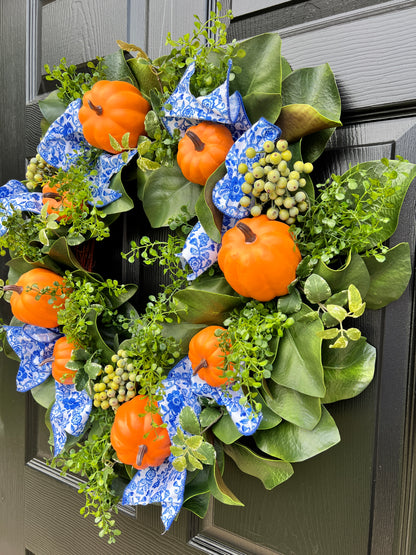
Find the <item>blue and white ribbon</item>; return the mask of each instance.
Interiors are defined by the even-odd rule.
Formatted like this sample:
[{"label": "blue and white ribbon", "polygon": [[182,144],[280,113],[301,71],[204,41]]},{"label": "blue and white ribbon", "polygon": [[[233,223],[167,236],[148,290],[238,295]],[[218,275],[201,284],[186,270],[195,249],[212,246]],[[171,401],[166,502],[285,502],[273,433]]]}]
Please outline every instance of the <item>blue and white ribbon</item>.
[{"label": "blue and white ribbon", "polygon": [[25,211],[29,212],[40,213],[43,205],[42,202],[42,193],[29,192],[24,184],[17,180],[14,179],[9,181],[4,185],[0,187],[0,236],[5,234],[7,230],[3,223],[6,218],[17,211],[21,212]]}]

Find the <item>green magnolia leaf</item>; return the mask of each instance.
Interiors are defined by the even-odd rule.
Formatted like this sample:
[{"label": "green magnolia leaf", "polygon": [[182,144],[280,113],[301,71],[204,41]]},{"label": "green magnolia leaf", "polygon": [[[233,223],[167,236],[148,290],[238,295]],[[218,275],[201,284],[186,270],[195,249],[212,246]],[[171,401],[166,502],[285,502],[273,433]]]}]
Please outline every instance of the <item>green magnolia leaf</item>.
[{"label": "green magnolia leaf", "polygon": [[[270,397],[267,396],[266,389],[264,395],[258,394],[255,399],[257,403],[258,401],[262,406],[261,411],[262,415],[262,419],[258,429],[270,429],[280,424],[282,418],[273,410],[273,406],[269,406]],[[267,392],[270,393],[270,391]]]},{"label": "green magnolia leaf", "polygon": [[281,107],[281,89],[282,61],[280,56],[281,40],[278,34],[272,33],[265,33],[240,42],[241,48],[245,50],[246,56],[239,60],[238,64],[242,69],[241,73],[236,74],[234,79],[230,84],[230,92],[240,91],[248,117],[252,123],[256,122],[261,116],[274,124],[279,115]]},{"label": "green magnolia leaf", "polygon": [[302,138],[301,147],[302,145],[302,159],[305,161],[313,162],[319,158],[324,150],[329,140],[336,129],[334,126],[333,128],[325,129],[315,133],[313,133]]},{"label": "green magnolia leaf", "polygon": [[346,318],[348,313],[347,312],[344,308],[337,305],[327,305],[326,307],[330,316],[331,316],[339,322],[341,322]]},{"label": "green magnolia leaf", "polygon": [[216,464],[211,467],[211,469],[208,480],[209,485],[209,489],[213,496],[224,504],[231,505],[244,506],[225,484],[222,478],[219,468],[218,464]]},{"label": "green magnolia leaf", "polygon": [[322,339],[317,336],[316,332],[323,329],[321,319],[310,319],[316,313],[304,304],[300,311],[292,315],[296,323],[286,330],[280,341],[276,358],[273,365],[272,380],[279,384],[311,396],[322,397],[325,393],[323,370],[321,362],[321,347]]},{"label": "green magnolia leaf", "polygon": [[332,128],[342,125],[340,121],[341,105],[340,97],[334,76],[328,63],[315,67],[296,70],[286,77],[282,84],[282,110],[276,123],[282,130],[282,135],[290,142],[294,142],[302,137],[328,128]]},{"label": "green magnolia leaf", "polygon": [[360,338],[359,340],[348,343],[347,347],[343,349],[332,349],[327,345],[324,344],[322,352],[322,359],[324,368],[326,389],[326,394],[322,401],[324,404],[331,403],[357,396],[369,385],[373,378],[375,369],[376,357],[376,349],[366,342],[364,338]]},{"label": "green magnolia leaf", "polygon": [[381,263],[376,260],[375,257],[363,257],[364,262],[370,275],[370,287],[365,297],[367,307],[371,309],[379,309],[398,299],[402,295],[406,288],[410,279],[412,270],[410,255],[410,248],[408,243],[400,243],[385,253],[385,261]]},{"label": "green magnolia leaf", "polygon": [[227,413],[212,427],[213,433],[225,444],[230,444],[234,442],[243,435],[239,432],[231,418]]},{"label": "green magnolia leaf", "polygon": [[143,192],[143,207],[151,225],[155,228],[167,226],[170,220],[179,216],[182,212],[182,208],[184,205],[191,216],[195,215],[195,206],[201,191],[201,187],[186,180],[177,164],[172,167],[168,167],[162,166],[150,174],[145,184]]},{"label": "green magnolia leaf", "polygon": [[179,422],[183,429],[188,432],[195,435],[199,435],[200,431],[200,425],[197,417],[193,410],[189,406],[185,406],[182,410],[179,416]]},{"label": "green magnolia leaf", "polygon": [[216,184],[226,173],[225,163],[223,163],[211,174],[201,192],[195,206],[195,209],[197,217],[208,236],[215,242],[220,243],[221,241],[222,215],[213,203],[212,198],[212,191]]},{"label": "green magnolia leaf", "polygon": [[207,325],[216,324],[222,324],[226,313],[242,303],[242,297],[236,294],[234,290],[228,284],[224,277],[219,276],[217,277],[202,277],[191,285],[176,293],[173,300],[178,314],[182,320],[193,323],[203,323]]},{"label": "green magnolia leaf", "polygon": [[[378,204],[382,200],[375,200],[372,207],[373,210],[378,212],[380,217],[381,222],[384,218],[389,220],[383,223],[382,229],[373,233],[369,238],[369,242],[368,249],[373,247],[380,243],[385,241],[393,234],[397,227],[400,211],[408,188],[416,175],[416,165],[406,161],[396,160],[389,161],[389,170],[382,161],[366,162],[358,164],[361,171],[357,172],[357,167],[353,167],[344,174],[340,179],[347,180],[351,174],[358,187],[353,191],[359,197],[363,188],[362,181],[369,179],[383,179],[383,174],[386,170],[389,172],[396,172],[397,176],[392,182],[392,186],[396,188],[395,192],[389,197],[389,206],[382,209],[378,210]],[[363,298],[365,296],[361,291]]]},{"label": "green magnolia leaf", "polygon": [[123,51],[121,49],[113,53],[108,55],[104,57],[105,75],[107,80],[114,81],[126,81],[130,83],[136,87],[139,87],[135,77],[126,61]]},{"label": "green magnolia leaf", "polygon": [[200,423],[202,428],[208,428],[221,418],[222,413],[219,409],[212,407],[207,407],[202,410],[199,416]]},{"label": "green magnolia leaf", "polygon": [[50,124],[53,122],[64,113],[67,107],[63,100],[59,99],[57,95],[59,91],[55,90],[48,95],[45,99],[38,101],[38,105],[41,112],[46,121]]},{"label": "green magnolia leaf", "polygon": [[293,289],[289,294],[278,298],[277,305],[277,310],[286,314],[291,314],[300,310],[301,310],[302,304],[301,295],[297,289]]},{"label": "green magnolia leaf", "polygon": [[97,312],[93,309],[88,312],[86,319],[87,321],[91,321],[91,325],[89,327],[89,335],[95,346],[97,350],[100,349],[104,358],[112,359],[111,358],[114,352],[107,344],[103,339],[100,332],[98,328],[97,319]]},{"label": "green magnolia leaf", "polygon": [[370,286],[370,276],[362,257],[355,253],[353,254],[350,253],[347,258],[344,265],[338,269],[329,268],[325,263],[320,260],[315,268],[314,272],[324,278],[334,293],[347,290],[350,284],[354,284],[357,288],[364,299]]},{"label": "green magnolia leaf", "polygon": [[31,393],[34,399],[38,404],[47,409],[52,406],[55,400],[55,379],[51,376],[44,381],[44,382],[37,386],[31,389]]},{"label": "green magnolia leaf", "polygon": [[206,493],[200,495],[194,496],[187,500],[183,503],[182,507],[190,511],[194,514],[201,519],[205,517],[208,511],[209,506],[211,497],[210,493]]},{"label": "green magnolia leaf", "polygon": [[107,205],[100,209],[100,213],[106,214],[107,216],[112,215],[119,214],[131,210],[134,206],[134,202],[127,193],[125,189],[123,181],[125,173],[124,168],[112,177],[109,184],[109,188],[121,194],[120,198]]},{"label": "green magnolia leaf", "polygon": [[235,463],[241,471],[257,478],[261,481],[266,489],[270,490],[290,478],[294,472],[291,464],[285,461],[268,459],[258,455],[248,448],[235,442],[233,445],[225,446],[225,453],[233,459]]},{"label": "green magnolia leaf", "polygon": [[195,324],[182,322],[178,324],[174,323],[168,324],[164,323],[162,331],[163,336],[175,339],[179,344],[180,353],[184,356],[188,354],[189,343],[193,336],[206,326],[203,324]]},{"label": "green magnolia leaf", "polygon": [[316,274],[311,274],[306,280],[304,286],[304,292],[307,299],[312,303],[318,303],[323,301],[327,299],[331,296],[331,289],[326,281],[320,275]]},{"label": "green magnolia leaf", "polygon": [[150,63],[142,63],[139,58],[130,58],[127,62],[138,83],[139,89],[144,97],[148,100],[150,100],[150,92],[152,89],[156,89],[160,90],[160,83],[157,74],[157,72]]},{"label": "green magnolia leaf", "polygon": [[327,410],[322,405],[322,416],[316,427],[312,430],[306,430],[288,422],[284,422],[275,428],[265,431],[257,431],[253,436],[259,449],[269,455],[283,460],[289,462],[299,462],[310,458],[328,449],[336,444],[340,441],[340,436],[336,425],[333,419]]},{"label": "green magnolia leaf", "polygon": [[321,417],[321,403],[319,397],[312,397],[269,381],[268,385],[270,396],[266,396],[267,403],[271,409],[279,415],[283,419],[306,429],[313,429],[319,421]]}]

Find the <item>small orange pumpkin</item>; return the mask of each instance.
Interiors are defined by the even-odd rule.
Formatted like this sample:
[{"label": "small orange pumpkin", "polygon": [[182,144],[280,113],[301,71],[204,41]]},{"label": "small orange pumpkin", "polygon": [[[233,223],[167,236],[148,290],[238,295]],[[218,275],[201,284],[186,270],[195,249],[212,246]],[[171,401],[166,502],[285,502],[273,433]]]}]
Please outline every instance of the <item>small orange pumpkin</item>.
[{"label": "small orange pumpkin", "polygon": [[143,97],[139,90],[130,83],[123,81],[114,81],[102,80],[95,83],[91,89],[84,94],[78,117],[82,125],[84,136],[88,143],[96,147],[116,155],[117,151],[110,144],[110,134],[121,145],[122,138],[126,133],[130,133],[129,140],[129,148],[136,148],[139,136],[145,133],[144,121],[147,113],[150,109],[150,105]]},{"label": "small orange pumpkin", "polygon": [[[10,302],[12,313],[18,320],[31,325],[48,328],[52,328],[58,326],[58,312],[63,306],[65,302],[65,298],[61,298],[63,291],[63,278],[59,275],[49,270],[41,268],[35,268],[21,275],[16,284],[3,286],[4,291],[12,291]],[[52,304],[49,302],[53,295],[46,293],[42,294],[39,299],[35,299],[40,290],[48,288],[55,293],[56,301]]]},{"label": "small orange pumpkin", "polygon": [[214,387],[218,387],[231,380],[224,376],[224,356],[226,353],[220,347],[220,338],[214,334],[218,330],[226,330],[222,327],[213,325],[205,328],[193,336],[189,344],[188,356],[191,362],[194,375],[198,372],[198,376],[210,385]]},{"label": "small orange pumpkin", "polygon": [[118,459],[125,464],[131,465],[137,469],[160,466],[170,454],[170,438],[166,429],[160,426],[164,423],[159,413],[154,411],[157,407],[155,400],[150,407],[149,397],[137,396],[122,404],[117,410],[111,431],[111,443],[117,454]]},{"label": "small orange pumpkin", "polygon": [[47,204],[47,213],[49,214],[53,213],[58,215],[57,221],[63,220],[67,220],[70,218],[61,214],[63,207],[70,208],[72,207],[72,203],[69,202],[66,198],[66,192],[60,190],[60,184],[52,185],[48,182],[43,185],[42,190],[43,195],[42,198],[43,205]]},{"label": "small orange pumpkin", "polygon": [[229,150],[234,143],[231,133],[228,128],[221,124],[209,122],[202,122],[197,125],[189,128],[179,142],[178,147],[177,162],[183,174],[187,180],[204,186],[208,178],[224,161]]},{"label": "small orange pumpkin", "polygon": [[52,375],[57,382],[67,385],[74,383],[74,377],[77,371],[66,368],[66,365],[71,358],[73,350],[77,347],[65,337],[61,337],[56,342],[54,346],[52,358]]},{"label": "small orange pumpkin", "polygon": [[288,225],[274,220],[270,220],[265,214],[254,218],[246,218],[241,220],[232,228],[224,234],[218,257],[218,263],[229,285],[240,295],[262,301],[268,301],[277,296],[287,295],[288,291],[288,285],[295,279],[297,266],[301,260],[301,254],[290,233]]}]

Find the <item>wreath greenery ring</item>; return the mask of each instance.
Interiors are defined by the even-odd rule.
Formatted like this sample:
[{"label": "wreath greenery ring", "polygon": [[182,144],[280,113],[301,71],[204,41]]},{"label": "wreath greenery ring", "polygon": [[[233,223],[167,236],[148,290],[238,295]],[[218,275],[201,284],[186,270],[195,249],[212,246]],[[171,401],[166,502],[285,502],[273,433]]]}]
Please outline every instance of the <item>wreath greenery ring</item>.
[{"label": "wreath greenery ring", "polygon": [[[119,41],[120,51],[90,64],[87,74],[64,62],[45,72],[58,88],[38,104],[44,117],[38,155],[29,162],[25,181],[12,180],[0,188],[0,252],[9,255],[9,277],[2,289],[14,316],[2,330],[6,355],[19,359],[17,390],[30,392],[45,409],[53,456],[50,465],[87,477],[79,489],[87,498],[81,514],[94,516],[100,532],[111,544],[119,533],[113,515],[120,500],[125,504],[161,503],[163,524],[167,530],[183,506],[204,518],[211,496],[232,506],[242,504],[222,481],[226,454],[242,471],[259,479],[270,490],[293,475],[293,463],[312,458],[341,440],[327,405],[359,395],[373,379],[376,354],[354,323],[368,309],[379,309],[402,296],[411,275],[409,244],[385,245],[396,229],[403,200],[416,172],[416,166],[402,159],[365,162],[320,184],[312,183],[313,166],[340,121],[340,96],[329,65],[293,70],[280,53],[280,36],[265,34],[227,45],[225,19],[212,12],[207,23],[195,18],[195,31],[176,41],[169,37],[170,54],[153,61],[138,47]],[[121,256],[130,263],[160,264],[167,277],[158,294],[150,297],[142,314],[133,307],[137,284],[123,285],[93,272],[94,244],[109,237],[113,221],[140,201],[152,228],[170,228],[166,242],[143,237]]]}]

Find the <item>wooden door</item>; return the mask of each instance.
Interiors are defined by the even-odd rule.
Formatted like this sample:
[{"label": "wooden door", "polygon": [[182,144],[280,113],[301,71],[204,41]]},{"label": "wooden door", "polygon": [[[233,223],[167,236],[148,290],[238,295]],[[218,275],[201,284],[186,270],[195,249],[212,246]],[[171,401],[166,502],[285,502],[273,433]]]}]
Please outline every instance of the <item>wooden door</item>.
[{"label": "wooden door", "polygon": [[[83,501],[76,491],[77,480],[62,478],[43,463],[47,451],[42,411],[30,397],[15,392],[16,363],[2,356],[0,379],[0,490],[1,494],[0,553],[46,555],[125,553],[165,555],[200,553],[222,554],[341,555],[402,555],[414,553],[416,541],[413,529],[415,496],[414,469],[414,356],[413,329],[415,295],[413,279],[403,298],[382,311],[367,314],[361,327],[370,342],[378,348],[376,379],[360,397],[334,405],[330,410],[340,428],[342,443],[316,458],[296,465],[293,478],[267,493],[258,481],[240,473],[229,460],[224,480],[245,504],[244,509],[213,503],[207,518],[201,522],[184,511],[168,533],[162,536],[158,507],[128,508],[119,513],[118,524],[122,534],[114,547],[99,539],[93,523],[78,514]],[[278,31],[283,39],[283,53],[294,68],[329,62],[338,81],[344,106],[344,127],[337,131],[319,165],[317,177],[327,178],[328,172],[341,173],[352,163],[398,154],[416,162],[416,42],[416,6],[414,0],[353,0],[342,3],[326,1],[234,1],[237,17],[230,25],[230,38],[242,39],[266,31]],[[41,69],[43,63],[56,64],[63,55],[69,62],[78,64],[115,50],[115,40],[120,38],[144,47],[152,58],[163,53],[164,38],[168,29],[180,36],[191,28],[193,12],[203,17],[212,2],[184,0],[3,0],[0,4],[0,99],[1,183],[24,176],[25,159],[32,157],[39,139],[36,100],[42,90]],[[412,254],[415,250],[414,189],[410,189],[394,241],[410,241]],[[126,241],[133,237],[129,217],[117,224],[124,228]],[[120,276],[129,282],[138,278],[132,271],[120,266]],[[2,304],[4,321],[10,316]],[[2,278],[7,272],[2,264]]]}]

